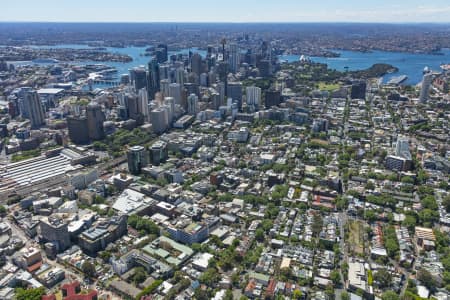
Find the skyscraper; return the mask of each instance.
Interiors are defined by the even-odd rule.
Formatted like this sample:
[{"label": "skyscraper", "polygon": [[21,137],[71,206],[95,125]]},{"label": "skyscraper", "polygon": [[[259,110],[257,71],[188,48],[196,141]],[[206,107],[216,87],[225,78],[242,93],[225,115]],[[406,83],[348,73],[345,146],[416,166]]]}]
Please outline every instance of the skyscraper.
[{"label": "skyscraper", "polygon": [[168,121],[168,113],[167,109],[161,107],[151,111],[150,116],[153,132],[160,134],[166,131],[168,127],[169,122]]},{"label": "skyscraper", "polygon": [[184,85],[185,81],[185,72],[183,68],[177,68],[175,72],[176,74],[176,83],[180,84],[181,86]]},{"label": "skyscraper", "polygon": [[146,89],[140,89],[138,95],[138,110],[142,115],[144,117],[144,121],[147,122],[148,122],[149,118],[148,94]]},{"label": "skyscraper", "polygon": [[261,101],[261,88],[260,88],[253,86],[251,87],[247,87],[246,90],[246,97],[247,105],[252,106],[256,109],[258,109],[260,105]]},{"label": "skyscraper", "polygon": [[226,94],[228,98],[232,98],[233,102],[237,103],[238,109],[239,110],[241,110],[242,106],[242,83],[240,82],[229,82],[227,88],[227,94]]},{"label": "skyscraper", "polygon": [[166,161],[168,157],[168,152],[167,145],[165,142],[161,141],[156,141],[149,149],[149,154],[151,164],[154,165],[158,166],[162,163]]},{"label": "skyscraper", "polygon": [[199,77],[202,72],[202,58],[200,54],[199,53],[195,53],[192,55],[191,62],[191,69],[193,73],[194,73]]},{"label": "skyscraper", "polygon": [[420,100],[421,103],[423,103],[427,102],[429,95],[429,91],[432,81],[432,73],[430,72],[428,72],[424,74],[423,78],[422,83],[419,100]]},{"label": "skyscraper", "polygon": [[148,99],[153,100],[155,96],[156,93],[160,91],[160,68],[158,62],[154,57],[149,63],[148,66]]},{"label": "skyscraper", "polygon": [[270,107],[279,105],[281,102],[281,95],[280,91],[271,89],[273,90],[267,90],[265,93],[265,104],[266,108],[270,108]]},{"label": "skyscraper", "polygon": [[23,104],[25,110],[27,111],[28,117],[30,120],[32,129],[33,128],[38,128],[43,125],[45,124],[45,115],[43,107],[38,94],[35,90],[31,90],[24,93],[24,97]]},{"label": "skyscraper", "polygon": [[67,119],[68,133],[71,141],[76,144],[88,144],[90,139],[89,138],[88,122],[86,117],[82,116],[68,116]]},{"label": "skyscraper", "polygon": [[238,71],[240,64],[240,60],[239,49],[237,44],[230,44],[229,47],[229,55],[228,60],[231,72],[235,73]]},{"label": "skyscraper", "polygon": [[173,98],[175,102],[175,104],[182,105],[182,87],[180,84],[176,83],[173,83],[169,84],[169,91],[168,95],[165,95]]},{"label": "skyscraper", "polygon": [[168,48],[167,44],[159,44],[156,50],[160,52],[158,59],[159,64],[160,63],[163,63],[167,61],[168,61]]},{"label": "skyscraper", "polygon": [[196,116],[199,111],[198,102],[198,96],[194,94],[190,94],[190,95],[188,98],[188,114],[191,115]]},{"label": "skyscraper", "polygon": [[127,153],[128,168],[130,173],[136,175],[140,174],[143,167],[145,167],[148,163],[148,153],[143,146],[134,146],[129,149]]},{"label": "skyscraper", "polygon": [[130,78],[135,87],[135,91],[139,91],[140,89],[148,87],[147,86],[147,74],[146,70],[142,67],[137,67],[130,70]]},{"label": "skyscraper", "polygon": [[104,138],[105,137],[103,123],[105,120],[105,116],[101,108],[98,104],[89,104],[87,107],[87,120],[88,124],[89,136],[91,140],[100,140]]},{"label": "skyscraper", "polygon": [[352,83],[351,90],[351,99],[365,99],[366,95],[366,88],[367,86],[366,81],[362,80],[360,80]]}]

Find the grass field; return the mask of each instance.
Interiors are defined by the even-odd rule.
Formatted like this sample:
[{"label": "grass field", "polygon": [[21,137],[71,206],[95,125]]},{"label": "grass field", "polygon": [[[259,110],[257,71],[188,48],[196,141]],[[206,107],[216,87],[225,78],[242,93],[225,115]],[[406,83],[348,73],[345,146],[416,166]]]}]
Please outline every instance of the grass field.
[{"label": "grass field", "polygon": [[339,89],[341,87],[340,84],[328,84],[324,82],[320,82],[318,85],[318,89],[325,91],[333,91]]},{"label": "grass field", "polygon": [[349,244],[352,251],[356,254],[363,254],[363,244],[364,226],[362,222],[358,221],[350,221],[349,224],[349,237],[348,244]]}]

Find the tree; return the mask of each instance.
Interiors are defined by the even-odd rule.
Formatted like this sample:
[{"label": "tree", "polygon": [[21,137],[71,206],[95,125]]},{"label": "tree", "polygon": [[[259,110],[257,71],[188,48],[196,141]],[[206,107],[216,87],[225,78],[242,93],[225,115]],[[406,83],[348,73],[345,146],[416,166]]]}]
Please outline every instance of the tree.
[{"label": "tree", "polygon": [[330,274],[330,278],[333,282],[335,286],[339,285],[341,283],[341,279],[339,271],[335,270],[333,270]]},{"label": "tree", "polygon": [[211,287],[220,280],[220,275],[215,268],[209,268],[200,276],[199,281],[209,287]]},{"label": "tree", "polygon": [[136,270],[135,271],[133,277],[132,275],[132,280],[136,285],[141,283],[145,281],[147,277],[147,274],[144,268],[142,267],[138,267],[134,269]]},{"label": "tree", "polygon": [[395,292],[391,291],[387,291],[383,293],[381,297],[382,300],[400,300],[399,296]]},{"label": "tree", "polygon": [[198,300],[209,300],[210,298],[210,297],[207,291],[200,288],[197,288],[194,293],[194,298]]},{"label": "tree", "polygon": [[378,285],[379,287],[383,289],[391,286],[392,282],[392,276],[390,272],[386,269],[385,268],[381,268],[373,276],[375,281]]},{"label": "tree", "polygon": [[300,299],[302,297],[302,293],[299,289],[295,289],[297,290],[294,290],[293,295],[292,294],[293,299]]},{"label": "tree", "polygon": [[448,214],[449,212],[450,214],[450,196],[447,196],[443,198],[442,203]]},{"label": "tree", "polygon": [[6,206],[0,205],[0,215],[2,215],[6,214],[7,210],[5,207]]},{"label": "tree", "polygon": [[282,282],[283,281],[287,281],[293,277],[292,270],[288,267],[283,267],[285,268],[280,269],[280,274]]},{"label": "tree", "polygon": [[322,230],[323,226],[323,219],[321,215],[317,213],[318,214],[315,214],[313,218],[312,229],[313,236],[317,237]]},{"label": "tree", "polygon": [[233,294],[231,290],[226,290],[226,291],[225,295],[224,300],[233,300]]},{"label": "tree", "polygon": [[109,258],[110,259],[112,255],[109,251],[106,250],[101,252],[100,251],[99,256],[105,263],[109,262]]},{"label": "tree", "polygon": [[261,228],[257,228],[255,232],[255,239],[260,242],[263,242],[264,240],[264,230]]},{"label": "tree", "polygon": [[154,289],[155,291],[157,287],[162,284],[163,280],[159,279],[157,280],[156,280],[150,285],[145,288],[136,296],[136,300],[140,300],[142,297],[150,294],[153,293]]},{"label": "tree", "polygon": [[429,290],[434,291],[436,287],[436,283],[433,277],[430,272],[424,269],[421,269],[417,274],[417,278],[423,285],[429,289]]},{"label": "tree", "polygon": [[436,210],[438,209],[438,206],[436,200],[433,196],[429,195],[425,197],[421,200],[421,202],[422,206],[427,209]]},{"label": "tree", "polygon": [[344,291],[341,293],[341,300],[350,300],[350,294],[349,296],[348,292]]},{"label": "tree", "polygon": [[401,182],[407,184],[414,184],[414,179],[412,177],[408,176],[405,176],[401,178]]},{"label": "tree", "polygon": [[90,262],[86,260],[83,264],[82,263],[81,269],[84,274],[89,277],[94,277],[96,274],[95,266]]},{"label": "tree", "polygon": [[403,225],[403,226],[407,227],[410,231],[413,231],[417,223],[417,220],[415,216],[411,215],[406,215],[406,216],[402,223]]},{"label": "tree", "polygon": [[42,296],[45,294],[45,290],[44,286],[39,288],[25,289],[21,288],[17,288],[15,291],[16,296],[15,299],[20,300],[41,300]]}]

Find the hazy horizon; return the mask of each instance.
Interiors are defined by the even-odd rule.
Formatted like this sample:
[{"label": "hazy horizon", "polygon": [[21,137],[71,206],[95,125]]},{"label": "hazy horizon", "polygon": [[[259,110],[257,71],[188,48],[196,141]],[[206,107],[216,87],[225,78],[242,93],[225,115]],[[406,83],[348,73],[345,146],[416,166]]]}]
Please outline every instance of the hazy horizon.
[{"label": "hazy horizon", "polygon": [[402,1],[381,0],[377,1],[366,1],[348,0],[344,2],[333,0],[324,0],[319,2],[288,0],[280,0],[276,2],[269,0],[249,0],[245,1],[229,0],[225,2],[210,0],[199,0],[194,3],[181,0],[172,0],[169,4],[164,5],[158,1],[130,0],[123,3],[112,3],[106,0],[67,2],[56,3],[51,0],[34,1],[30,0],[18,0],[4,3],[0,12],[0,22],[32,22],[97,23],[263,23],[385,23],[393,24],[410,23],[450,23],[450,6],[447,0],[431,0],[425,4],[418,0],[411,0],[406,4]]}]

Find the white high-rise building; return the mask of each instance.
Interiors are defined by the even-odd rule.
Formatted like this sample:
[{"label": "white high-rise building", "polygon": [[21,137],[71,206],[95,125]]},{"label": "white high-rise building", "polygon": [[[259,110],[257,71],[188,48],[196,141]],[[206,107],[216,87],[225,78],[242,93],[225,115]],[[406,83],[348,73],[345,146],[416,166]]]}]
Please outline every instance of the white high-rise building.
[{"label": "white high-rise building", "polygon": [[169,126],[170,128],[174,120],[175,108],[175,101],[173,97],[165,97],[164,100],[164,106],[168,108],[168,120]]},{"label": "white high-rise building", "polygon": [[410,152],[409,145],[409,139],[407,138],[402,136],[398,136],[397,138],[396,147],[396,154],[397,156],[401,156],[406,152]]},{"label": "white high-rise building", "polygon": [[148,98],[148,94],[146,89],[144,88],[140,90],[139,89],[138,98],[138,110],[144,117],[144,121],[147,122],[149,121],[149,113]]},{"label": "white high-rise building", "polygon": [[432,82],[432,74],[429,72],[424,74],[421,88],[419,100],[423,103],[427,102],[429,94],[429,90]]},{"label": "white high-rise building", "polygon": [[197,95],[193,94],[191,94],[188,98],[188,114],[191,115],[196,116],[199,111],[198,99]]},{"label": "white high-rise building", "polygon": [[261,103],[261,88],[256,87],[254,86],[250,86],[252,87],[247,87],[246,89],[247,105],[252,106],[258,109]]},{"label": "white high-rise building", "polygon": [[[160,81],[160,91],[163,95],[163,97],[168,96],[169,96],[169,91],[170,81],[168,79],[164,79]],[[153,100],[152,98],[151,100]]]},{"label": "white high-rise building", "polygon": [[182,68],[177,68],[175,72],[176,78],[176,83],[181,84],[179,85],[183,86],[185,82],[185,70]]},{"label": "white high-rise building", "polygon": [[175,104],[182,105],[182,86],[178,83],[173,83],[169,84],[169,94],[164,96],[166,97],[168,96],[173,98],[175,102]]},{"label": "white high-rise building", "polygon": [[155,133],[160,134],[164,132],[168,129],[168,112],[167,107],[163,107],[152,110],[150,115],[151,115],[152,128]]}]

